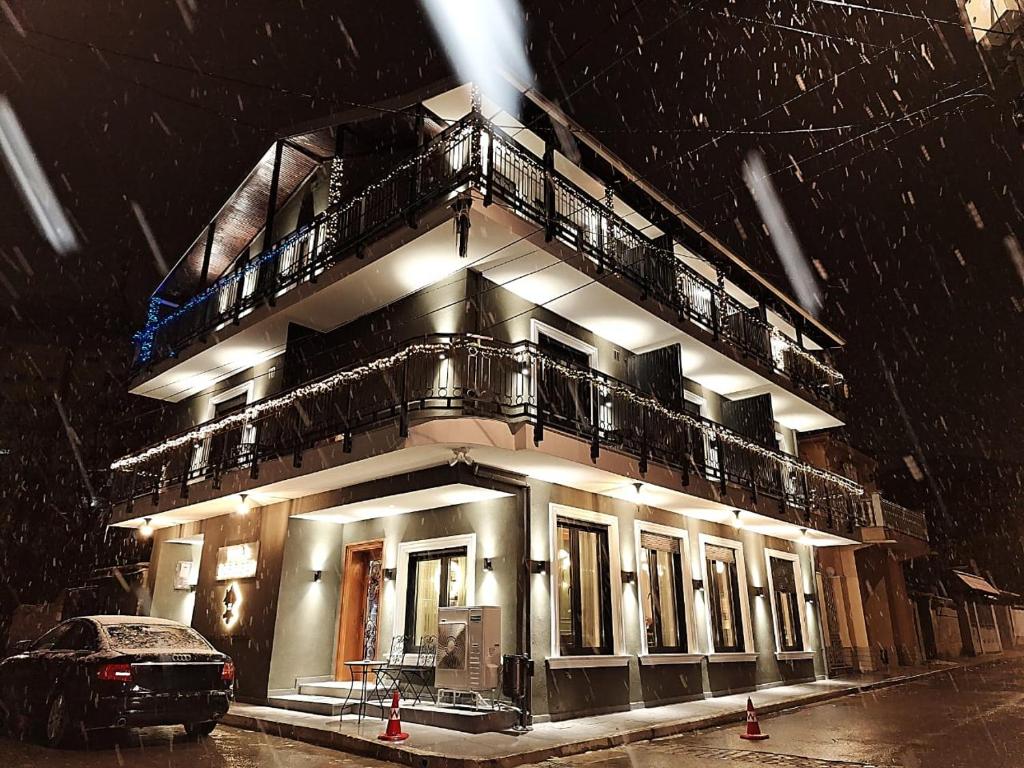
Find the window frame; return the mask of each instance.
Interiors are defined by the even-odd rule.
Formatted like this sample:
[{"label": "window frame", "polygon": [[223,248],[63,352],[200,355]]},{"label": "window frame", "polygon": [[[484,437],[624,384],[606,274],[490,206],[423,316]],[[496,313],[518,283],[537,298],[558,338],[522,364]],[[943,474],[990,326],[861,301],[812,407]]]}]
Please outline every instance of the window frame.
[{"label": "window frame", "polygon": [[[246,408],[253,403],[255,395],[255,383],[252,379],[219,392],[215,392],[210,394],[206,408],[207,417],[201,423],[212,421],[216,416],[217,406],[244,394]],[[190,464],[191,471],[195,472],[206,465],[208,461],[213,438],[208,437],[194,449]],[[243,428],[242,442],[254,442],[256,429],[253,425],[246,424]],[[191,479],[190,484],[204,481],[208,478],[204,475]]]},{"label": "window frame", "polygon": [[[708,655],[721,657],[742,656],[756,653],[753,638],[748,581],[742,541],[718,537],[701,533],[699,537],[699,545],[706,617],[708,648]],[[742,626],[741,637],[744,645],[738,650],[720,650],[716,648],[714,637],[714,618],[711,604],[710,591],[713,585],[708,570],[707,545],[725,547],[733,550],[735,554],[737,579],[737,596],[739,604]]]},{"label": "window frame", "polygon": [[[634,524],[634,533],[636,556],[637,611],[639,622],[641,656],[674,655],[691,655],[697,653],[697,644],[694,629],[694,603],[692,568],[690,553],[689,535],[686,530],[645,521],[637,520]],[[641,539],[642,531],[673,538],[679,541],[680,577],[682,583],[678,586],[677,603],[681,600],[682,619],[679,623],[680,635],[685,642],[685,648],[679,649],[650,648],[648,644],[643,600],[640,594],[640,573],[644,560],[644,550]]]},{"label": "window frame", "polygon": [[397,556],[389,555],[389,549],[395,545],[385,538],[384,555],[382,562],[382,568],[395,567],[397,572],[393,590],[388,590],[387,585],[382,600],[387,600],[392,610],[392,636],[405,636],[406,609],[402,601],[408,594],[410,567],[410,556],[416,553],[459,548],[463,546],[466,550],[467,565],[466,582],[466,605],[471,606],[476,604],[477,548],[477,534],[471,533],[426,539],[422,539],[398,542]]},{"label": "window frame", "polygon": [[[570,586],[572,643],[567,646],[563,646],[561,628],[557,628],[560,655],[569,656],[599,656],[610,655],[614,645],[614,635],[611,616],[611,577],[599,581],[597,586],[600,613],[599,617],[601,644],[596,646],[583,646],[582,604],[580,548],[579,533],[589,533],[597,538],[597,570],[606,572],[610,559],[610,546],[607,527],[597,524],[560,516],[556,521],[556,537],[560,541],[559,531],[569,531],[570,568],[571,574]],[[552,574],[555,578],[561,570],[560,563]]]},{"label": "window frame", "polygon": [[[457,546],[438,550],[424,550],[410,553],[408,560],[407,585],[404,610],[406,614],[404,624],[408,629],[410,620],[415,621],[417,584],[416,577],[420,562],[440,560],[440,584],[445,586],[449,571],[451,558],[462,557],[466,559],[467,581],[468,588],[468,572],[470,565],[468,549],[464,546]],[[422,637],[417,627],[412,626],[413,633],[408,639],[407,647],[419,647],[419,642]],[[448,593],[446,589],[441,589],[438,594],[439,599],[438,608],[448,607],[447,603]],[[467,606],[469,605],[467,589]]]},{"label": "window frame", "polygon": [[[548,568],[551,645],[549,659],[565,659],[580,660],[580,665],[586,666],[586,659],[605,659],[624,655],[621,609],[623,590],[621,574],[620,545],[618,519],[614,516],[552,503],[549,506],[549,535]],[[605,527],[608,547],[611,643],[607,654],[562,654],[558,627],[559,593],[557,580],[558,566],[557,524],[559,518]]]},{"label": "window frame", "polygon": [[[722,469],[720,465],[717,442],[713,441],[706,433],[702,433],[702,442],[704,453],[704,461],[705,465],[704,476],[708,481],[717,482]],[[699,416],[710,421],[714,421],[711,417],[706,396],[691,391],[683,388],[684,403],[689,403],[697,406]]]},{"label": "window frame", "polygon": [[[811,651],[808,633],[805,596],[806,588],[801,560],[799,554],[765,547],[765,564],[767,575],[767,586],[770,602],[776,650],[777,654],[807,653]],[[772,558],[780,560],[790,561],[794,569],[794,582],[796,586],[796,599],[799,615],[801,648],[783,648],[771,563]]]}]

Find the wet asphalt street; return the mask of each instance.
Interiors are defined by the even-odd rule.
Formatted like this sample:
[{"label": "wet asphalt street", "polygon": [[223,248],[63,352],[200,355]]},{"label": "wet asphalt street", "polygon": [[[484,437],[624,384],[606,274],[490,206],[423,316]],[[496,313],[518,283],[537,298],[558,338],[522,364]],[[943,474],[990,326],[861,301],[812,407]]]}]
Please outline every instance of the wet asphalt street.
[{"label": "wet asphalt street", "polygon": [[773,766],[779,768],[860,768],[864,766],[902,766],[909,768],[1024,768],[1024,659],[946,672],[911,683],[844,698],[760,719],[762,730],[771,736],[766,742],[746,742],[737,737],[744,727],[737,725],[673,737],[623,748],[551,761],[547,764],[582,768],[747,768],[751,766]]},{"label": "wet asphalt street", "polygon": [[391,764],[262,734],[220,726],[207,739],[187,740],[182,727],[151,728],[119,734],[105,734],[91,737],[88,750],[53,750],[40,745],[22,743],[7,737],[0,738],[0,768],[155,768],[398,768]]},{"label": "wet asphalt street", "polygon": [[[902,766],[909,768],[1024,768],[1024,659],[946,672],[915,682],[762,718],[762,727],[771,737],[768,741],[752,743],[739,740],[740,725],[693,733],[623,748],[546,761],[542,768],[745,768],[770,765],[779,768],[860,768],[864,766]],[[188,741],[180,727],[167,727],[92,738],[88,751],[53,750],[4,738],[0,739],[0,768],[105,768],[118,765],[139,768],[246,768],[265,765],[275,768],[384,768],[390,764],[255,733],[222,727],[206,740]]]}]

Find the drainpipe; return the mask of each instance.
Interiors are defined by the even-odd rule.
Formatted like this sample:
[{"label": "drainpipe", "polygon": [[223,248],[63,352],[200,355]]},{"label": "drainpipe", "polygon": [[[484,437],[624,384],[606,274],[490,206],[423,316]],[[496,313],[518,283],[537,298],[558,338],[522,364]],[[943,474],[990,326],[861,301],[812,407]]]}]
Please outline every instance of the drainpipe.
[{"label": "drainpipe", "polygon": [[[516,654],[525,656],[528,660],[528,664],[533,665],[530,652],[531,630],[530,590],[531,566],[530,548],[531,544],[531,489],[527,481],[492,473],[486,468],[476,464],[473,474],[491,481],[513,487],[519,502],[522,519],[523,542],[520,565],[517,571],[516,588],[517,611],[516,616]],[[532,725],[532,674],[526,674],[526,690],[520,702],[520,728],[525,729]]]}]

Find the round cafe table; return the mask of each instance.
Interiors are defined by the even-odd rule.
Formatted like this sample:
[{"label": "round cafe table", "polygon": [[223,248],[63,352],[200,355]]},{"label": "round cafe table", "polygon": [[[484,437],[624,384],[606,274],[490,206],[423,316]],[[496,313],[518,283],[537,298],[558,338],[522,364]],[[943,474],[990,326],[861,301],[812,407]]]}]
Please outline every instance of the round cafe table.
[{"label": "round cafe table", "polygon": [[343,712],[339,719],[343,718],[345,705],[347,706],[352,697],[355,682],[358,678],[360,682],[360,687],[356,709],[357,715],[357,722],[361,722],[365,714],[365,707],[368,700],[368,679],[372,673],[376,685],[377,673],[386,665],[386,661],[364,659],[360,660],[344,661],[345,665],[349,671],[351,684],[343,704]]}]

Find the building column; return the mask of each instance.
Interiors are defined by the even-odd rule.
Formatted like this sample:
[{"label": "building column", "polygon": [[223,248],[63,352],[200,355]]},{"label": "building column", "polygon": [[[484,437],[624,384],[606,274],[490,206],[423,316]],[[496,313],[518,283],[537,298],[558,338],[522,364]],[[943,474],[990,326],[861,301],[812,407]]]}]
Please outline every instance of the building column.
[{"label": "building column", "polygon": [[872,671],[875,667],[871,650],[864,610],[854,549],[844,549],[841,553],[842,573],[839,581],[842,586],[847,613],[846,617],[854,656],[854,666],[859,671]]}]

